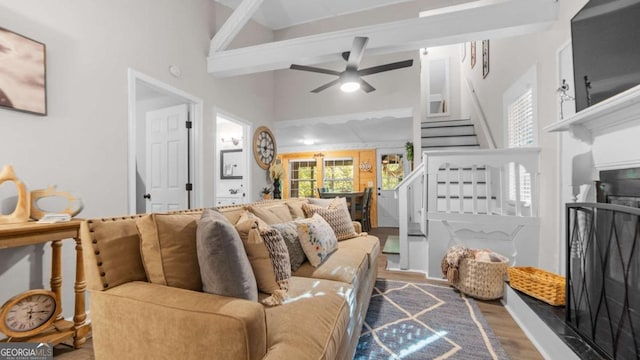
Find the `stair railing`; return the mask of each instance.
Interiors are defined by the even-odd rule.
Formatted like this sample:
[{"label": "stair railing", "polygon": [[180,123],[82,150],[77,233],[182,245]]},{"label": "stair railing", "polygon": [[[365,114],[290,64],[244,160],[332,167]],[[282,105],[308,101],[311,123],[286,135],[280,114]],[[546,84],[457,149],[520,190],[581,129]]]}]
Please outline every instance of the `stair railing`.
[{"label": "stair railing", "polygon": [[482,130],[484,137],[488,144],[488,149],[496,149],[496,145],[491,131],[488,125],[486,117],[477,95],[476,91],[470,79],[467,76],[465,83],[471,99],[475,110],[478,115],[478,122]]},{"label": "stair railing", "polygon": [[[425,180],[425,162],[418,165],[395,189],[395,194],[399,203],[399,252],[399,264],[401,269],[408,269],[409,265],[409,258],[408,254],[409,248],[408,240],[410,223],[416,223],[419,221],[421,232],[426,235],[426,193],[423,192]],[[417,222],[415,218],[419,218]]]},{"label": "stair railing", "polygon": [[535,217],[538,213],[537,184],[538,180],[538,161],[540,148],[513,148],[511,149],[489,149],[465,151],[460,150],[424,152],[423,158],[426,168],[427,219],[435,213],[485,215],[506,215]]}]

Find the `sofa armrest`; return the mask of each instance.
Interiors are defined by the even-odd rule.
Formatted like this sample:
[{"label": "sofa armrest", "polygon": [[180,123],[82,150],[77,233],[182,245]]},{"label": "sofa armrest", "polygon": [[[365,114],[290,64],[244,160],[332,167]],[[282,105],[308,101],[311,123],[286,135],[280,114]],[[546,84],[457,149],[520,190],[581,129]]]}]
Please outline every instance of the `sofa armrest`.
[{"label": "sofa armrest", "polygon": [[226,359],[262,359],[266,352],[266,318],[263,306],[256,302],[181,289],[143,282],[130,282],[105,291],[91,291],[91,317],[95,358],[100,359],[123,359],[127,358],[144,359],[201,359],[215,356]]},{"label": "sofa armrest", "polygon": [[362,232],[362,226],[360,222],[356,221],[352,221],[356,233],[359,234]]}]

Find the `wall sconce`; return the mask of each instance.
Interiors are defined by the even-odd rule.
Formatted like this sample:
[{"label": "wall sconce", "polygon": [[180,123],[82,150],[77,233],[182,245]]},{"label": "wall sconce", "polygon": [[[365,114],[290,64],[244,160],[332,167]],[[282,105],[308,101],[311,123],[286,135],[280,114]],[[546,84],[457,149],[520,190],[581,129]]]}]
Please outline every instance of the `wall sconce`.
[{"label": "wall sconce", "polygon": [[221,138],[221,142],[223,143],[226,142],[230,142],[234,145],[238,145],[242,139],[242,137],[238,138],[230,137],[232,138]]}]

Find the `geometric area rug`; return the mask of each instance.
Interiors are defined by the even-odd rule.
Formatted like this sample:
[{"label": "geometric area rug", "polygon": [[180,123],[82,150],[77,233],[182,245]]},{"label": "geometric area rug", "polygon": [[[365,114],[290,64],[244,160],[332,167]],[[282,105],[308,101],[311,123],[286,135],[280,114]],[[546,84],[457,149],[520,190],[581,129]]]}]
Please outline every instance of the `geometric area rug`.
[{"label": "geometric area rug", "polygon": [[381,279],[377,279],[354,358],[358,360],[371,359],[474,359],[509,359],[482,315],[474,300],[448,286],[442,286]]}]

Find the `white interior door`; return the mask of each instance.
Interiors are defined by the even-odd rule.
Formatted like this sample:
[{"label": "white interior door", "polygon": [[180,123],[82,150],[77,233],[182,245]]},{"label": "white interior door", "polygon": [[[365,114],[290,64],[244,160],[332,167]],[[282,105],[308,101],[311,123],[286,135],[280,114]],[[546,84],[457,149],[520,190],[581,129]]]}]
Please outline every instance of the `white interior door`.
[{"label": "white interior door", "polygon": [[395,187],[401,182],[404,177],[404,151],[400,148],[395,149],[379,149],[377,152],[377,201],[378,227],[399,227],[399,201],[395,197]]},{"label": "white interior door", "polygon": [[152,111],[146,113],[146,171],[145,182],[147,191],[145,195],[146,201],[146,212],[163,212],[183,209],[187,208],[187,198],[189,194],[186,190],[186,185],[188,181],[187,172],[187,141],[188,131],[186,125],[188,118],[188,106],[184,104]]}]

